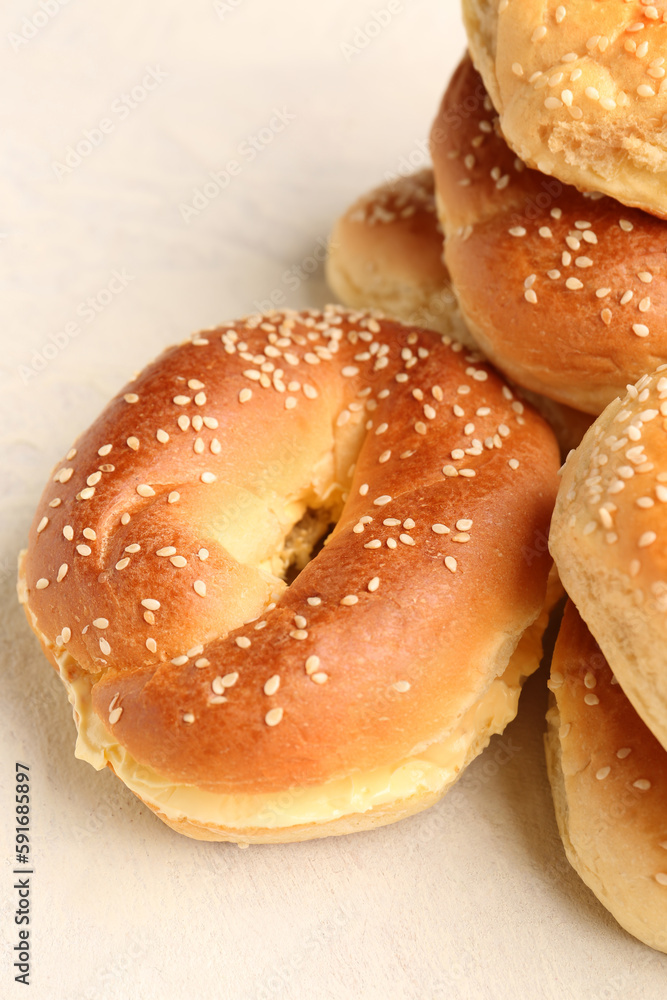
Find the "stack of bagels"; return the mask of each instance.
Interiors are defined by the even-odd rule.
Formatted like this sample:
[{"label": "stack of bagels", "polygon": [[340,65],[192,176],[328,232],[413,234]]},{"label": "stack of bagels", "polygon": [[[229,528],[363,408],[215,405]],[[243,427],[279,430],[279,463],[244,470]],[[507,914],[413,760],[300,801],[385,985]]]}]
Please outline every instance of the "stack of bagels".
[{"label": "stack of bagels", "polygon": [[667,9],[653,0],[570,1],[462,0],[469,50],[447,87],[431,131],[433,169],[389,182],[359,199],[336,223],[328,265],[328,282],[342,301],[354,307],[371,306],[408,323],[427,326],[489,359],[523,398],[529,399],[553,427],[566,458],[550,529],[550,550],[568,599],[552,659],[546,755],[559,829],[570,863],[624,928],[653,947],[667,953],[667,221]]},{"label": "stack of bagels", "polygon": [[[355,204],[337,224],[328,266],[330,282],[345,306],[258,314],[223,323],[168,350],[126,385],[56,464],[36,511],[19,571],[19,595],[29,623],[67,689],[77,729],[77,755],[99,769],[108,767],[170,827],[191,837],[241,844],[299,840],[362,830],[401,819],[435,803],[516,712],[522,682],[540,665],[544,627],[560,593],[545,539],[570,598],[553,658],[546,752],[560,829],[569,859],[623,926],[654,947],[667,951],[667,554],[661,532],[667,500],[667,222],[667,87],[661,52],[667,45],[667,15],[649,2],[472,0],[464,6],[471,48],[447,89],[431,133],[434,169],[380,188]],[[559,446],[570,454],[561,481]]]}]

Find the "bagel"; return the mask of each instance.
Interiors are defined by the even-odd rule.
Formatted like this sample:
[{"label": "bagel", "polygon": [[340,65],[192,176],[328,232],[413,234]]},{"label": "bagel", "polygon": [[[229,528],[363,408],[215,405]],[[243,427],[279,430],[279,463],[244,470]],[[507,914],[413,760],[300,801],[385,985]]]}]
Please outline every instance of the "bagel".
[{"label": "bagel", "polygon": [[636,713],[573,604],[568,603],[555,648],[549,685],[552,692],[545,743],[548,771],[559,829],[569,862],[622,927],[648,945],[667,953],[667,754]]},{"label": "bagel", "polygon": [[665,667],[667,646],[667,548],[664,534],[667,512],[667,364],[645,376],[622,397],[610,405],[588,431],[580,447],[567,458],[550,534],[550,547],[564,586],[593,634],[630,701],[647,726],[667,750],[667,671]]},{"label": "bagel", "polygon": [[378,187],[362,196],[337,220],[330,239],[326,270],[328,284],[341,302],[354,308],[373,308],[401,321],[435,330],[472,347],[476,346],[463,322],[443,259],[443,233],[436,213],[433,170],[425,169],[414,174],[400,177]]},{"label": "bagel", "polygon": [[503,132],[512,149],[529,165],[582,190],[603,192],[624,204],[667,218],[667,89],[664,54],[667,47],[667,9],[651,0],[600,3],[596,0],[572,0],[568,3],[528,0],[463,0],[464,19],[472,55],[499,113]]},{"label": "bagel", "polygon": [[552,178],[526,168],[497,134],[492,104],[470,60],[466,58],[457,70],[443,100],[432,131],[432,149],[440,214],[446,234],[445,258],[463,315],[477,344],[498,368],[522,386],[595,416],[630,383],[667,360],[667,226],[651,215],[622,207],[609,198],[586,196]]},{"label": "bagel", "polygon": [[59,464],[39,503],[20,570],[20,596],[32,627],[68,688],[78,729],[78,754],[99,769],[107,764],[168,825],[195,838],[252,842],[307,839],[389,823],[431,805],[515,713],[521,682],[539,664],[549,557],[543,544],[557,487],[558,450],[551,431],[486,365],[433,333],[330,306],[323,312],[271,313],[224,324],[166,352],[117,396]]},{"label": "bagel", "polygon": [[[327,264],[327,278],[332,289],[346,306],[372,307],[391,317],[425,326],[473,347],[474,341],[460,315],[443,258],[443,234],[435,212],[434,179],[432,170],[425,170],[379,187],[361,197],[337,222],[333,230]],[[591,416],[524,389],[522,393],[552,426],[564,455],[579,444],[591,421]]]}]

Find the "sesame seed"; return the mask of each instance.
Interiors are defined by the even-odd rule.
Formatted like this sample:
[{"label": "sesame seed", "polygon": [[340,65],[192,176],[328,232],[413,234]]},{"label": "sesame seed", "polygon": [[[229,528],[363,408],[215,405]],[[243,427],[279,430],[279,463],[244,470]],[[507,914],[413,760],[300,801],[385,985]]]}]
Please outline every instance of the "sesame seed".
[{"label": "sesame seed", "polygon": [[173,566],[177,568],[183,568],[187,565],[187,561],[184,557],[179,555],[175,555],[170,557],[170,561]]},{"label": "sesame seed", "polygon": [[645,779],[639,779],[633,782],[633,787],[634,787],[641,791],[648,791],[651,787],[651,782]]},{"label": "sesame seed", "polygon": [[145,643],[146,647],[151,653],[155,653],[157,650],[157,644],[155,639],[149,637]]},{"label": "sesame seed", "polygon": [[76,547],[76,551],[83,556],[88,556],[91,554],[92,550],[89,545],[83,544],[78,544]]},{"label": "sesame seed", "polygon": [[67,573],[69,568],[67,563],[63,563],[59,568],[58,573],[56,579],[59,584],[65,577]]},{"label": "sesame seed", "polygon": [[210,472],[203,472],[200,477],[202,483],[206,484],[210,484],[216,481],[217,478],[216,475]]},{"label": "sesame seed", "polygon": [[327,674],[324,672],[317,672],[310,675],[310,679],[315,683],[320,685],[326,683],[329,679]]},{"label": "sesame seed", "polygon": [[359,494],[362,496],[368,495],[367,494],[369,490],[369,485],[365,483],[360,486],[359,490]]},{"label": "sesame seed", "polygon": [[402,532],[399,536],[399,540],[405,545],[414,546],[415,542],[413,538],[408,534]]},{"label": "sesame seed", "polygon": [[115,569],[120,571],[127,567],[130,563],[130,557],[124,557],[115,564]]},{"label": "sesame seed", "polygon": [[307,603],[311,606],[317,606],[321,605],[322,601],[320,597],[311,597],[307,598]]},{"label": "sesame seed", "polygon": [[450,529],[441,523],[436,523],[431,526],[433,532],[439,535],[442,535],[450,533]]},{"label": "sesame seed", "polygon": [[94,486],[85,488],[79,493],[78,498],[84,500],[91,499],[95,492]]},{"label": "sesame seed", "polygon": [[356,595],[347,595],[341,599],[340,604],[344,606],[351,606],[357,604],[359,599]]},{"label": "sesame seed", "polygon": [[311,675],[317,671],[319,667],[321,662],[319,657],[315,655],[310,655],[307,659],[305,663],[305,669],[307,674]]},{"label": "sesame seed", "polygon": [[137,494],[141,496],[146,498],[150,497],[155,496],[155,492],[149,485],[145,484],[141,484],[136,487]]},{"label": "sesame seed", "polygon": [[569,277],[565,283],[567,288],[571,290],[579,290],[584,287],[582,282],[578,279],[573,277]]},{"label": "sesame seed", "polygon": [[177,550],[174,546],[166,546],[156,551],[156,555],[162,557],[167,557],[175,554]]},{"label": "sesame seed", "polygon": [[203,598],[206,597],[206,586],[205,582],[200,580],[196,580],[193,584],[193,588],[198,595]]},{"label": "sesame seed", "polygon": [[600,780],[604,780],[609,774],[611,770],[610,766],[606,766],[599,769],[596,773],[596,779]]},{"label": "sesame seed", "polygon": [[133,393],[126,393],[123,398],[128,404],[133,404],[137,402],[139,398],[137,394]]},{"label": "sesame seed", "polygon": [[617,758],[622,760],[627,758],[631,752],[631,748],[625,747],[618,750],[616,754]]},{"label": "sesame seed", "polygon": [[111,648],[107,640],[103,638],[99,638],[99,647],[101,651],[104,655],[109,655],[111,651]]},{"label": "sesame seed", "polygon": [[374,592],[378,589],[380,581],[379,577],[376,576],[369,581],[367,588],[369,592]]},{"label": "sesame seed", "polygon": [[649,336],[650,331],[648,326],[641,324],[633,324],[632,329],[634,333],[638,336],[643,338]]},{"label": "sesame seed", "polygon": [[374,500],[374,505],[379,506],[383,506],[392,501],[392,497],[388,495],[382,495]]},{"label": "sesame seed", "polygon": [[454,574],[457,570],[457,560],[451,556],[446,556],[444,562],[444,564],[448,570]]},{"label": "sesame seed", "polygon": [[168,503],[173,503],[177,502],[180,498],[180,494],[176,491],[172,491],[168,496]]},{"label": "sesame seed", "polygon": [[36,585],[36,590],[46,589],[49,585],[49,580],[45,578],[41,578],[37,580]]},{"label": "sesame seed", "polygon": [[119,706],[113,709],[109,713],[108,720],[111,725],[116,724],[119,720],[123,712],[123,708]]},{"label": "sesame seed", "polygon": [[38,534],[42,532],[45,529],[49,522],[49,518],[45,516],[40,520],[36,530]]},{"label": "sesame seed", "polygon": [[599,699],[596,694],[590,693],[584,695],[584,703],[590,706],[594,706],[599,704]]},{"label": "sesame seed", "polygon": [[638,543],[638,547],[642,548],[647,547],[651,545],[656,541],[657,537],[656,533],[652,531],[647,531],[642,534],[639,539]]},{"label": "sesame seed", "polygon": [[264,694],[268,696],[274,695],[279,689],[281,680],[279,675],[275,674],[266,681],[263,688]]},{"label": "sesame seed", "polygon": [[272,727],[278,725],[281,721],[283,717],[283,708],[275,708],[267,712],[264,720],[267,725]]},{"label": "sesame seed", "polygon": [[193,713],[189,712],[188,713],[184,713],[182,717],[182,721],[186,724],[193,724],[195,721],[195,717]]},{"label": "sesame seed", "polygon": [[101,629],[105,629],[109,626],[109,621],[105,618],[96,618],[92,623],[94,627]]}]

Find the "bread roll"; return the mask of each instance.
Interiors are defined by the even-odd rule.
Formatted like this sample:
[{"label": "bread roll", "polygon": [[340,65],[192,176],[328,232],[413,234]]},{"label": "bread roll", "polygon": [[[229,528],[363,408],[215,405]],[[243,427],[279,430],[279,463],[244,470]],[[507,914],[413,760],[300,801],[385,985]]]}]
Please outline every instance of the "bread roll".
[{"label": "bread roll", "polygon": [[667,85],[665,61],[667,46],[667,9],[651,0],[632,2],[585,0],[537,2],[530,0],[462,0],[471,53],[500,116],[502,132],[512,148],[527,164],[583,191],[602,192],[623,203],[663,218],[667,217]]},{"label": "bread roll", "polygon": [[553,693],[547,719],[546,754],[558,825],[568,860],[597,897],[627,931],[652,947],[667,953],[667,754],[636,713],[573,604],[568,603],[553,656],[550,684]]},{"label": "bread roll", "polygon": [[549,560],[543,544],[557,487],[558,450],[550,428],[479,359],[429,332],[330,306],[323,312],[271,313],[225,324],[166,352],[118,394],[57,467],[39,503],[21,567],[20,593],[31,625],[68,688],[79,732],[78,753],[99,769],[107,764],[168,824],[194,838],[251,842],[307,839],[388,823],[432,804],[515,713],[521,682],[538,665]]}]

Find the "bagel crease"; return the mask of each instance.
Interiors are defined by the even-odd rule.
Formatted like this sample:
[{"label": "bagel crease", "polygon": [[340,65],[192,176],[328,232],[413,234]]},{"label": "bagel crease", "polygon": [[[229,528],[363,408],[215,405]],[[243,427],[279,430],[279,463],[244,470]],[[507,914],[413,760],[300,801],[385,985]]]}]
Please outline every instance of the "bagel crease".
[{"label": "bagel crease", "polygon": [[398,177],[364,194],[337,220],[331,236],[326,266],[327,281],[334,293],[345,305],[355,308],[372,308],[408,324],[423,326],[454,338],[471,347],[476,346],[462,319],[443,258],[443,235],[436,211],[433,170],[424,169],[413,174]]},{"label": "bagel crease", "polygon": [[503,132],[510,145],[527,164],[583,190],[601,191],[623,203],[667,218],[667,88],[664,59],[667,42],[667,10],[653,0],[610,0],[571,0],[564,4],[556,0],[463,0],[464,19],[472,56],[499,113]]},{"label": "bagel crease", "polygon": [[[467,345],[476,346],[458,310],[448,273],[443,261],[443,233],[435,211],[433,170],[426,169],[377,188],[361,197],[336,223],[330,243],[331,250],[327,262],[327,278],[332,289],[346,306],[378,308],[384,314],[405,322],[417,323],[451,336]],[[563,456],[578,445],[592,421],[591,416],[526,389],[521,389],[521,398],[526,398],[550,424],[556,435]]]},{"label": "bagel crease", "polygon": [[551,693],[545,749],[558,826],[568,859],[585,883],[627,931],[651,947],[667,953],[667,754],[634,710],[573,604],[568,602],[554,652],[550,682]]},{"label": "bagel crease", "polygon": [[432,129],[431,142],[439,210],[446,236],[445,258],[464,318],[478,346],[500,370],[521,386],[596,416],[630,383],[667,360],[667,226],[663,221],[602,196],[586,195],[524,166],[499,135],[493,106],[469,58],[465,58],[453,76]]},{"label": "bagel crease", "polygon": [[667,674],[665,654],[667,647],[667,547],[664,543],[667,494],[667,364],[641,378],[623,397],[610,405],[588,431],[579,448],[569,456],[565,464],[550,533],[550,547],[566,592],[571,596],[637,713],[667,750]]},{"label": "bagel crease", "polygon": [[549,558],[543,544],[557,487],[558,448],[551,431],[479,358],[434,333],[329,306],[323,311],[268,313],[229,323],[167,351],[117,396],[56,469],[39,505],[21,564],[19,592],[31,625],[68,688],[79,733],[76,753],[99,769],[107,764],[165,823],[194,838],[246,842],[304,839],[388,823],[432,804],[515,713],[521,681],[539,665]]}]

